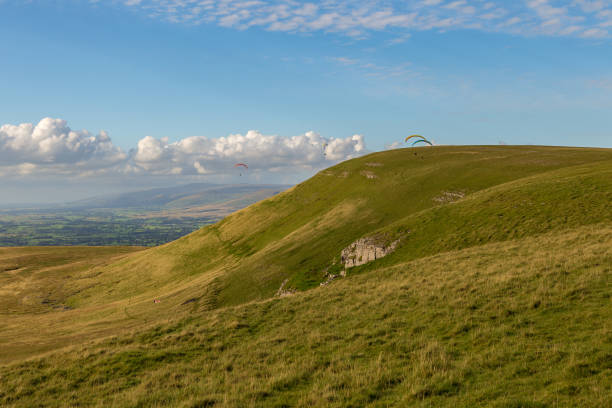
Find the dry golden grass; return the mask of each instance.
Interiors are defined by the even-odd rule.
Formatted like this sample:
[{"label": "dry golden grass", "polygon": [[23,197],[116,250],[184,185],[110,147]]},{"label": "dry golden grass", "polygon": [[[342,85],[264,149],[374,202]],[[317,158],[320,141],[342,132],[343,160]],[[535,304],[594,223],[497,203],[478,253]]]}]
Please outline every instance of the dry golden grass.
[{"label": "dry golden grass", "polygon": [[446,253],[348,277],[321,288],[287,297],[202,313],[196,309],[190,318],[173,320],[150,329],[100,342],[90,343],[26,363],[14,364],[1,369],[0,399],[8,406],[28,406],[44,400],[44,406],[263,406],[457,406],[461,407],[484,406],[517,407],[607,406],[612,388],[612,323],[609,312],[612,287],[612,224],[602,224],[515,241],[495,244]]}]

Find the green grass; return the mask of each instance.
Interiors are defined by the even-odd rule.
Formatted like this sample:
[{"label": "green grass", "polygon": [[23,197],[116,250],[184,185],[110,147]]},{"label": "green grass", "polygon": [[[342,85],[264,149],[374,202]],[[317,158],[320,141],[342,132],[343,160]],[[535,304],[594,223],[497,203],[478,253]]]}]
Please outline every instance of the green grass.
[{"label": "green grass", "polygon": [[[147,252],[147,260],[162,259],[161,268],[137,258],[129,265],[129,275],[120,273],[127,289],[117,293],[116,300],[139,291],[137,283],[155,271],[156,287],[192,279],[191,286],[196,290],[184,296],[194,297],[203,290],[213,274],[217,282],[214,303],[221,307],[271,297],[286,278],[294,288],[303,290],[317,286],[342,249],[356,239],[379,230],[399,231],[410,230],[407,240],[411,259],[440,251],[482,244],[491,239],[502,240],[545,232],[551,228],[565,228],[562,219],[555,220],[555,206],[569,199],[559,211],[562,216],[577,218],[577,226],[590,216],[596,221],[610,218],[610,177],[612,154],[611,150],[532,147],[468,147],[420,148],[417,156],[409,149],[378,153],[344,163],[322,172],[291,190],[238,212],[219,223],[203,229],[173,243]],[[434,199],[447,191],[467,194],[458,210],[455,205],[441,205]],[[572,200],[571,190],[581,182],[583,176],[596,190]],[[591,215],[583,210],[593,196],[605,213]],[[169,288],[159,293],[182,302]],[[378,178],[368,179],[362,173],[368,171]],[[201,287],[196,280],[206,277],[206,283]],[[569,169],[567,177],[563,175],[563,169]]]},{"label": "green grass", "polygon": [[325,287],[288,297],[206,312],[195,312],[189,317],[92,344],[85,344],[60,353],[3,368],[0,401],[9,406],[31,406],[43,400],[47,406],[201,406],[206,403],[221,406],[456,406],[463,407],[486,406],[512,407],[519,406],[607,406],[612,390],[612,331],[610,319],[612,225],[607,224],[451,252],[343,279]]},{"label": "green grass", "polygon": [[[24,310],[0,316],[0,324],[7,329],[0,337],[0,405],[30,406],[40,402],[50,406],[391,406],[606,406],[612,393],[612,319],[609,311],[612,306],[612,154],[611,150],[522,146],[468,146],[404,149],[378,153],[339,164],[288,191],[251,206],[172,243],[112,259],[75,270],[62,284],[59,299],[71,310]],[[327,270],[337,270],[340,251],[357,238],[376,235],[402,240],[395,254],[349,271],[348,277],[319,288]],[[285,279],[298,293],[287,298],[275,299],[274,294]],[[23,292],[40,286],[37,278],[21,282]],[[8,291],[5,302],[21,303]],[[42,268],[51,280],[54,268]]]}]

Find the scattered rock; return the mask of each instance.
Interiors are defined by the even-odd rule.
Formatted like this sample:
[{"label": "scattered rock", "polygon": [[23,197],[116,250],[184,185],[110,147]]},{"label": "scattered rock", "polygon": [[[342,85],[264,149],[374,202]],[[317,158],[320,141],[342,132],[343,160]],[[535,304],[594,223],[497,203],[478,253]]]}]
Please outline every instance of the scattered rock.
[{"label": "scattered rock", "polygon": [[346,268],[362,265],[383,257],[393,252],[396,248],[399,242],[399,239],[388,244],[382,243],[380,239],[369,237],[365,237],[354,242],[341,251],[341,261]]},{"label": "scattered rock", "polygon": [[[325,281],[321,282],[319,286],[325,286],[332,282],[334,280],[341,277],[345,277],[346,275],[346,271],[347,270],[343,269],[342,270],[335,274],[327,272],[325,276]],[[328,270],[326,269],[325,273]]]},{"label": "scattered rock", "polygon": [[440,195],[438,196],[433,198],[433,201],[441,204],[453,202],[465,197],[465,193],[461,192],[455,192],[445,191]]},{"label": "scattered rock", "polygon": [[329,274],[327,275],[326,276],[326,280],[320,283],[320,286],[325,286],[332,282],[335,279],[340,275],[334,274]]},{"label": "scattered rock", "polygon": [[297,291],[294,289],[290,289],[292,288],[285,289],[285,285],[287,284],[289,279],[285,279],[277,291],[275,295],[277,297],[283,297],[292,295]]},{"label": "scattered rock", "polygon": [[364,164],[366,164],[366,166],[373,167],[382,167],[383,165],[382,163],[374,162],[369,162]]},{"label": "scattered rock", "polygon": [[374,179],[379,177],[377,175],[370,171],[364,170],[359,173],[369,179]]},{"label": "scattered rock", "polygon": [[328,170],[320,173],[321,175],[328,176],[335,176],[339,178],[347,178],[350,174],[350,172],[346,171],[344,171],[338,174],[336,174],[333,172]]}]

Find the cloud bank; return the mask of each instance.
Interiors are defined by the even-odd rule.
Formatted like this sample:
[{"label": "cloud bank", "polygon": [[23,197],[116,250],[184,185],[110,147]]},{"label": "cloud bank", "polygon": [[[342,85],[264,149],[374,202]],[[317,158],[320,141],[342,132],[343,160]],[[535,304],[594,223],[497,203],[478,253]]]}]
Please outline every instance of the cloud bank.
[{"label": "cloud bank", "polygon": [[122,0],[124,6],[152,18],[178,23],[195,24],[210,24],[242,30],[257,26],[270,31],[297,32],[334,32],[353,37],[362,37],[373,31],[392,30],[398,31],[398,43],[406,36],[405,32],[432,30],[468,29],[526,35],[570,36],[588,38],[600,38],[609,37],[609,31],[612,26],[612,0],[404,0],[400,1],[356,0],[328,0],[321,2],[304,2],[289,0]]},{"label": "cloud bank", "polygon": [[63,119],[44,118],[37,124],[26,123],[18,125],[7,124],[0,127],[0,175],[43,175],[84,176],[107,175],[235,175],[234,164],[238,162],[248,163],[250,172],[260,173],[273,172],[283,172],[296,173],[318,169],[367,153],[363,135],[355,135],[345,138],[325,138],[313,131],[291,137],[283,137],[276,135],[266,135],[250,129],[245,135],[235,134],[219,138],[209,138],[201,136],[189,137],[170,143],[167,138],[159,139],[149,136],[140,139],[136,147],[127,152],[114,145],[106,132],[102,131],[95,136],[87,130],[73,131]]}]

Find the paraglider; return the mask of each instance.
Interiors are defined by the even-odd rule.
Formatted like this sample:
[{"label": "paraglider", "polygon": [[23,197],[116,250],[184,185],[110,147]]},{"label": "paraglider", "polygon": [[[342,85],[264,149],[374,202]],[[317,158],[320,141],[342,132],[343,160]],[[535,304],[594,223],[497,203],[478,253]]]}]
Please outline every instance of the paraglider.
[{"label": "paraglider", "polygon": [[322,147],[322,153],[325,158],[326,156],[326,149],[329,144],[327,142],[323,142]]},{"label": "paraglider", "polygon": [[[240,168],[243,167],[244,169],[248,169],[248,165],[244,163],[237,163],[233,166],[236,168]],[[242,176],[242,169],[240,172],[240,176]]]},{"label": "paraglider", "polygon": [[431,146],[433,146],[433,143],[432,143],[423,136],[421,135],[414,134],[409,136],[404,139],[404,142],[408,142],[411,139],[415,138],[418,140],[413,141],[411,145],[412,146],[414,146],[419,143],[426,143],[430,145]]},{"label": "paraglider", "polygon": [[406,137],[404,141],[407,142],[408,142],[409,139],[415,138],[419,138],[426,139],[423,136],[416,134],[412,135],[409,135],[411,136]]},{"label": "paraglider", "polygon": [[414,146],[419,143],[426,143],[430,145],[431,146],[433,146],[433,144],[429,141],[428,140],[423,138],[423,139],[418,140],[411,144],[413,145],[410,146]]}]

